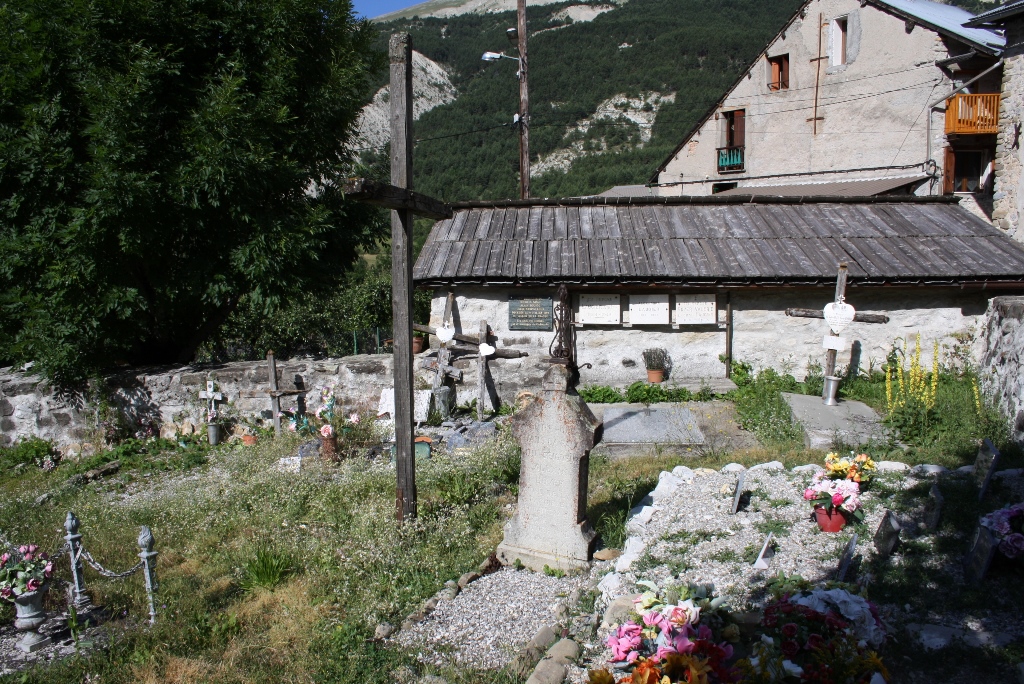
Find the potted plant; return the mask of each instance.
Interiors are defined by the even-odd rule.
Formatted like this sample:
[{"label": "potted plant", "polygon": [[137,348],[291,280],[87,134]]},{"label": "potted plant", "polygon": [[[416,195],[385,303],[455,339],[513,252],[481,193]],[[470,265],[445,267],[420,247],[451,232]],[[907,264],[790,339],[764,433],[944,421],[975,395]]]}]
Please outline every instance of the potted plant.
[{"label": "potted plant", "polygon": [[5,553],[0,556],[0,596],[15,604],[16,614],[15,628],[26,634],[18,644],[19,649],[25,652],[32,652],[50,643],[49,637],[44,637],[35,630],[47,620],[42,605],[53,569],[53,563],[45,552],[38,552],[38,546],[33,544],[20,546],[16,554]]},{"label": "potted plant", "polygon": [[848,517],[862,523],[864,516],[859,497],[859,484],[851,480],[830,480],[823,471],[815,474],[811,484],[804,492],[804,499],[810,502],[814,509],[815,518],[822,532],[838,532],[845,526]]},{"label": "potted plant", "polygon": [[415,332],[412,340],[412,354],[418,354],[422,352],[425,346],[425,339],[422,333]]},{"label": "potted plant", "polygon": [[658,348],[643,350],[642,355],[648,375],[648,382],[653,383],[661,383],[664,379],[664,374],[668,359],[668,355],[665,349]]},{"label": "potted plant", "polygon": [[337,461],[337,437],[331,424],[324,424],[319,431],[321,436],[320,441],[321,445],[320,452],[322,459],[329,462],[333,462]]}]

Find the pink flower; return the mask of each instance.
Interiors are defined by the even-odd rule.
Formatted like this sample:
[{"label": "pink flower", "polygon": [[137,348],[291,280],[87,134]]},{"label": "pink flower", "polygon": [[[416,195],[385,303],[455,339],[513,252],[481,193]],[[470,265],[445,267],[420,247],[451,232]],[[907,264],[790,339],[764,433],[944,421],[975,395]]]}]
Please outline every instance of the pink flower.
[{"label": "pink flower", "polygon": [[673,645],[676,652],[686,654],[692,653],[696,647],[695,643],[691,641],[685,633],[679,633],[673,641]]},{"label": "pink flower", "polygon": [[620,626],[615,634],[609,636],[606,643],[612,650],[613,654],[612,661],[624,661],[632,662],[637,656],[635,649],[641,644],[641,627],[631,621]]},{"label": "pink flower", "polygon": [[329,438],[333,436],[334,432],[332,426],[328,424],[322,426],[320,430],[321,435],[325,438]]},{"label": "pink flower", "polygon": [[660,631],[665,631],[670,628],[666,619],[661,613],[654,611],[650,611],[643,616],[643,622],[648,627],[656,628]]},{"label": "pink flower", "polygon": [[842,505],[845,500],[845,498],[841,493],[837,493],[832,496],[832,503],[834,506],[838,506]]},{"label": "pink flower", "polygon": [[30,553],[35,554],[38,549],[38,545],[30,545],[32,544],[28,545],[28,553]]},{"label": "pink flower", "polygon": [[654,656],[650,657],[653,662],[659,662],[663,660],[665,656],[669,654],[676,653],[675,647],[670,646],[659,646]]},{"label": "pink flower", "polygon": [[712,630],[706,625],[702,625],[697,628],[697,638],[700,640],[710,640],[713,636]]},{"label": "pink flower", "polygon": [[13,594],[13,590],[9,587],[0,588],[0,596],[8,600]]},{"label": "pink flower", "polygon": [[28,562],[33,560],[34,556],[32,553],[26,553],[24,556],[24,561]]},{"label": "pink flower", "polygon": [[52,562],[48,562],[44,569],[44,573],[46,577],[50,577],[52,573],[53,569],[53,564]]},{"label": "pink flower", "polygon": [[4,553],[0,558],[0,567],[4,567],[11,557],[9,553]]},{"label": "pink flower", "polygon": [[20,554],[24,554],[28,552],[28,547],[24,545],[23,545],[19,547],[18,551]]},{"label": "pink flower", "polygon": [[349,417],[349,422],[350,422],[354,424],[358,424],[360,421],[360,417],[358,413],[352,413]]},{"label": "pink flower", "polygon": [[816,494],[815,490],[809,486],[808,488],[804,490],[803,497],[806,500],[811,500],[815,498]]},{"label": "pink flower", "polygon": [[29,579],[26,586],[28,592],[35,591],[40,588],[41,584],[38,579]]}]

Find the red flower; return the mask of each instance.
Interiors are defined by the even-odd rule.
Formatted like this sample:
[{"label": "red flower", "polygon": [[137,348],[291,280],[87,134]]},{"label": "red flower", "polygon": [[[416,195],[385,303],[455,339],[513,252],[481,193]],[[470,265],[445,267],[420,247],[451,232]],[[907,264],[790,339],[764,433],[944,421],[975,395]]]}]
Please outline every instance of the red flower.
[{"label": "red flower", "polygon": [[799,630],[798,626],[794,623],[788,623],[783,625],[781,630],[783,635],[784,636],[791,639],[797,635]]},{"label": "red flower", "polygon": [[800,652],[800,646],[796,641],[790,640],[784,640],[781,644],[781,649],[784,656],[791,659],[795,657]]},{"label": "red flower", "polygon": [[795,608],[792,604],[786,602],[779,605],[779,611],[784,614],[789,614],[793,612]]},{"label": "red flower", "polygon": [[814,650],[820,648],[825,644],[825,640],[823,636],[817,633],[813,633],[809,635],[806,646],[807,650]]}]

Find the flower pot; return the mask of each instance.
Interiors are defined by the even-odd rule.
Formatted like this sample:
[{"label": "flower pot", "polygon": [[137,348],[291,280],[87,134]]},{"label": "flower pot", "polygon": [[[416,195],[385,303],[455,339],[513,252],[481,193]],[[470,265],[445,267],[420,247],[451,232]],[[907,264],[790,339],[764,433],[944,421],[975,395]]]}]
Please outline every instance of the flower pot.
[{"label": "flower pot", "polygon": [[648,382],[651,383],[659,383],[663,382],[664,378],[664,370],[647,370]]},{"label": "flower pot", "polygon": [[13,598],[16,611],[15,629],[26,633],[17,645],[20,650],[27,653],[33,652],[51,643],[50,637],[39,634],[36,630],[46,622],[47,618],[42,606],[45,594],[48,589],[48,584],[44,584],[41,588],[35,591],[27,592]]},{"label": "flower pot", "polygon": [[257,437],[254,435],[242,435],[242,441],[245,446],[254,446],[257,442]]},{"label": "flower pot", "polygon": [[320,437],[320,454],[322,459],[329,462],[336,462],[340,460],[337,454],[337,436],[331,436],[329,437]]},{"label": "flower pot", "polygon": [[220,429],[219,425],[211,423],[212,424],[208,424],[208,439],[211,446],[216,446],[219,442]]},{"label": "flower pot", "polygon": [[418,354],[422,352],[424,348],[425,344],[425,339],[422,337],[415,337],[414,335],[412,342],[412,354]]},{"label": "flower pot", "polygon": [[818,525],[821,531],[829,533],[837,533],[845,526],[846,520],[838,508],[834,507],[830,514],[823,506],[815,506],[815,517]]}]

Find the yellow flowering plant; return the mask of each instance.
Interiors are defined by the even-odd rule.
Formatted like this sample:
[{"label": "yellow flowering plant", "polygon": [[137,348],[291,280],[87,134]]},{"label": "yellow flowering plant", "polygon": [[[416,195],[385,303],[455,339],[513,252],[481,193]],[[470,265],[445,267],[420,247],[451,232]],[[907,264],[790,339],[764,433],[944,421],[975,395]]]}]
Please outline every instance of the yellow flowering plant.
[{"label": "yellow flowering plant", "polygon": [[825,476],[829,479],[836,480],[845,479],[860,483],[869,483],[877,471],[875,461],[865,453],[857,454],[851,451],[849,457],[841,457],[835,452],[828,453],[825,458]]}]

